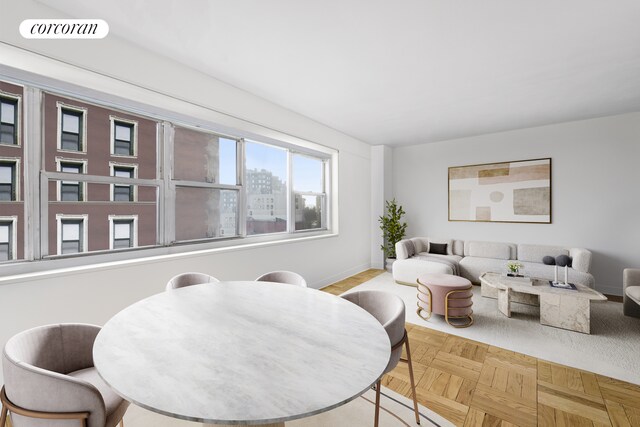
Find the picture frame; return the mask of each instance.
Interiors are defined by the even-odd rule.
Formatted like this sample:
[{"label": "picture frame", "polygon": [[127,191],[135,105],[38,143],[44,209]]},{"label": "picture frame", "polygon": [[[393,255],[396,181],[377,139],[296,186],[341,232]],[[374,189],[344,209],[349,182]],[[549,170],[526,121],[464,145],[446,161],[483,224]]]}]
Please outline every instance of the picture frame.
[{"label": "picture frame", "polygon": [[548,224],[552,223],[552,158],[544,158],[448,167],[448,221]]}]

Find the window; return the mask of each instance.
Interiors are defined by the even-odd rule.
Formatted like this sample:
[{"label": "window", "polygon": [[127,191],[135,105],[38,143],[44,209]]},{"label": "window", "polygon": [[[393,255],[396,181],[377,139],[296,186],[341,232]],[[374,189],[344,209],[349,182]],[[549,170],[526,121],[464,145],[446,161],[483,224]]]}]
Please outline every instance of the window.
[{"label": "window", "polygon": [[246,141],[246,166],[245,179],[247,203],[247,211],[246,234],[250,235],[283,232],[287,232],[287,199],[288,195],[287,184],[287,150],[282,148],[250,141]]},{"label": "window", "polygon": [[84,128],[83,124],[84,115],[82,111],[78,111],[65,108],[61,108],[61,122],[60,145],[60,149],[72,151],[84,151],[83,142],[83,128]]},{"label": "window", "polygon": [[[3,258],[36,260],[65,255],[95,253],[97,261],[122,259],[129,254],[104,254],[109,250],[128,248],[154,248],[152,254],[167,254],[189,250],[170,246],[179,243],[200,243],[199,248],[217,247],[227,244],[203,242],[214,239],[240,239],[257,236],[249,241],[260,242],[290,238],[286,233],[327,230],[328,224],[331,159],[336,153],[304,141],[296,142],[293,136],[281,141],[274,139],[277,132],[264,129],[265,137],[252,134],[260,127],[250,126],[234,135],[235,131],[199,118],[190,119],[182,114],[148,106],[149,114],[140,113],[141,105],[119,100],[117,105],[108,105],[107,96],[82,87],[77,97],[69,96],[74,91],[71,83],[60,84],[63,94],[51,89],[56,84],[31,76],[36,84],[2,86],[15,94],[0,91],[1,151],[8,153],[0,156],[0,213],[0,251]],[[28,134],[37,136],[38,147],[8,147],[22,143],[23,124],[28,126]],[[25,175],[21,165],[25,152],[34,168]],[[28,92],[29,108],[22,108],[22,94]],[[10,271],[22,272],[27,268],[14,263]],[[76,265],[74,260],[54,261],[62,265]],[[2,222],[11,215],[17,216],[15,223]],[[206,117],[203,107],[197,117]],[[37,265],[36,270],[48,267]]]},{"label": "window", "polygon": [[[63,181],[60,182],[60,195],[59,200],[64,201],[83,201],[84,194],[83,189],[84,185],[77,181]],[[84,173],[84,164],[65,161],[59,161],[59,167],[60,171],[66,173],[72,173],[79,174]]]},{"label": "window", "polygon": [[241,186],[237,185],[237,148],[238,140],[207,132],[176,126],[174,140],[174,161],[172,174],[175,185],[175,241],[182,241],[236,236],[240,234],[238,227],[238,202]]},{"label": "window", "polygon": [[0,201],[16,201],[16,162],[0,162]]},{"label": "window", "polygon": [[76,217],[77,216],[69,217],[58,215],[58,254],[71,254],[85,252],[86,250],[86,216]]},{"label": "window", "polygon": [[324,223],[325,201],[326,199],[324,178],[325,162],[321,159],[304,155],[294,154],[292,157],[292,171],[293,189],[295,201],[295,231],[327,228]]},{"label": "window", "polygon": [[0,144],[9,144],[13,145],[18,144],[17,132],[18,128],[17,126],[18,120],[18,100],[0,97]]},{"label": "window", "polygon": [[127,122],[116,120],[112,120],[112,133],[113,137],[112,150],[112,154],[123,156],[134,156],[135,125],[134,123]]},{"label": "window", "polygon": [[16,259],[15,236],[16,228],[15,230],[16,217],[0,217],[0,261],[7,261]]},{"label": "window", "polygon": [[[113,201],[125,202],[134,201],[134,186],[130,185],[117,184],[113,184],[112,197]],[[112,176],[118,177],[129,178],[134,178],[134,167],[120,166],[112,166],[113,171]]]},{"label": "window", "polygon": [[129,217],[109,216],[110,226],[110,249],[119,249],[137,247],[137,216]]}]

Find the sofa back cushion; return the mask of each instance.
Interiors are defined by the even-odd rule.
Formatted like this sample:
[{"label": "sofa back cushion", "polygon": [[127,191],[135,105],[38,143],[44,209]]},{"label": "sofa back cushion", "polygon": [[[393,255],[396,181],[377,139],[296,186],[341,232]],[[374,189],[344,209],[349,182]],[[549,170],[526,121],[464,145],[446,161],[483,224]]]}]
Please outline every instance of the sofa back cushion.
[{"label": "sofa back cushion", "polygon": [[464,244],[464,255],[467,256],[500,259],[508,260],[516,258],[516,245],[511,243],[475,241],[466,241]]},{"label": "sofa back cushion", "polygon": [[554,258],[560,255],[569,255],[569,250],[562,247],[541,245],[523,244],[519,244],[517,248],[517,259],[521,261],[542,263],[545,256],[550,256]]}]

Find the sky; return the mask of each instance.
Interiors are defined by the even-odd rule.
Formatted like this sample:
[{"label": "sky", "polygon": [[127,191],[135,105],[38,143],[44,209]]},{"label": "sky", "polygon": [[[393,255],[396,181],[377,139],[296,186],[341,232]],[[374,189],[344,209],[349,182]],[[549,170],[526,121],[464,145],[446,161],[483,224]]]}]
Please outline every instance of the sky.
[{"label": "sky", "polygon": [[[280,148],[247,141],[246,146],[246,169],[264,169],[270,171],[284,182],[287,182],[287,151]],[[293,155],[293,172],[294,190],[304,192],[322,192],[322,161],[301,155]],[[220,138],[220,183],[225,184],[235,184],[236,167],[236,149],[234,140],[224,138]]]}]

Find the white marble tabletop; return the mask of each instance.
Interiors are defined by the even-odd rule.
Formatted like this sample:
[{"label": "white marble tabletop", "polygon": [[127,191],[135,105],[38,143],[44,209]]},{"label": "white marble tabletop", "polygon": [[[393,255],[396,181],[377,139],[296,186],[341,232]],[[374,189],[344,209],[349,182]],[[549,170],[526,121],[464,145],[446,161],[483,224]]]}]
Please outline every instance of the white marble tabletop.
[{"label": "white marble tabletop", "polygon": [[176,418],[214,424],[259,424],[276,423],[313,415],[339,406],[362,394],[381,376],[390,358],[390,342],[384,329],[374,317],[350,302],[320,291],[283,284],[260,282],[222,282],[188,287],[155,295],[126,308],[107,322],[97,337],[94,347],[94,363],[103,379],[122,397],[144,408]]}]

